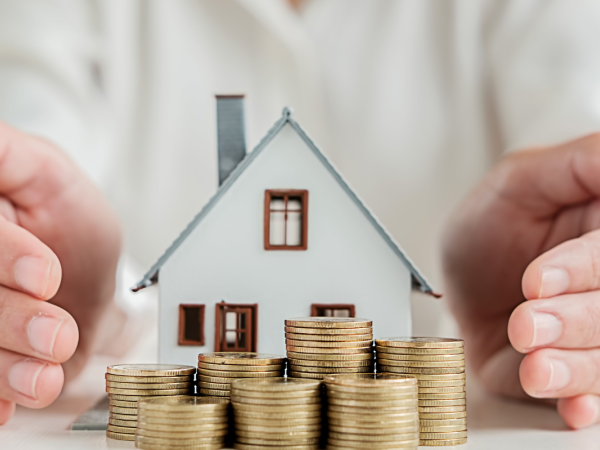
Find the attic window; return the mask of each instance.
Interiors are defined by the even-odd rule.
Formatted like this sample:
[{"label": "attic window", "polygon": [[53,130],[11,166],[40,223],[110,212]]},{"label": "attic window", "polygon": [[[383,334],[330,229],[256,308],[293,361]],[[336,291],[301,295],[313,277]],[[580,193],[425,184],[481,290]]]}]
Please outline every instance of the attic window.
[{"label": "attic window", "polygon": [[265,197],[264,226],[264,244],[265,250],[307,250],[308,217],[308,190],[265,190]]},{"label": "attic window", "polygon": [[179,304],[179,320],[178,341],[178,345],[185,346],[183,345],[204,346],[204,321],[205,305],[199,304]]},{"label": "attic window", "polygon": [[311,304],[311,317],[355,317],[355,304]]}]

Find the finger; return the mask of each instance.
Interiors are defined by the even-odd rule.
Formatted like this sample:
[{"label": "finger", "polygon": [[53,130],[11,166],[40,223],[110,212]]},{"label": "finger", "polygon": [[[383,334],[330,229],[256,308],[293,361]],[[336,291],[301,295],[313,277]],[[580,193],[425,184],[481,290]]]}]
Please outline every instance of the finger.
[{"label": "finger", "polygon": [[2,287],[0,287],[0,347],[21,354],[59,363],[67,361],[76,350],[78,342],[78,329],[75,320],[64,310],[55,305],[34,299],[25,294]]},{"label": "finger", "polygon": [[537,300],[532,300],[522,303],[512,312],[508,325],[508,334],[510,342],[517,351],[527,353],[543,347],[583,349],[587,348],[600,347],[600,290],[583,293],[562,295],[551,299]]},{"label": "finger", "polygon": [[572,428],[577,429],[586,427],[600,422],[600,397],[593,395],[582,395],[574,397],[559,399],[557,406],[557,410],[567,425]]},{"label": "finger", "polygon": [[522,386],[526,393],[533,397],[540,398],[556,398],[571,397],[583,394],[600,394],[600,379],[597,375],[600,371],[600,349],[580,350],[540,349],[526,355],[521,364],[519,374]]},{"label": "finger", "polygon": [[62,368],[59,364],[51,363],[34,358],[29,358],[0,348],[0,398],[31,408],[42,408],[53,402],[60,393],[64,380],[64,376]]},{"label": "finger", "polygon": [[30,232],[19,226],[0,217],[0,284],[18,290],[28,293],[41,299],[46,300],[54,296],[59,287],[61,279],[61,267],[58,258],[49,248]]},{"label": "finger", "polygon": [[3,217],[10,222],[17,223],[17,217],[15,208],[13,204],[7,198],[0,196],[0,217]]},{"label": "finger", "polygon": [[586,234],[576,239],[570,240],[561,244],[538,257],[527,268],[523,276],[522,285],[524,295],[528,299],[550,298],[561,294],[583,292],[600,288],[600,229]]},{"label": "finger", "polygon": [[16,403],[0,399],[0,425],[4,424],[14,415]]}]

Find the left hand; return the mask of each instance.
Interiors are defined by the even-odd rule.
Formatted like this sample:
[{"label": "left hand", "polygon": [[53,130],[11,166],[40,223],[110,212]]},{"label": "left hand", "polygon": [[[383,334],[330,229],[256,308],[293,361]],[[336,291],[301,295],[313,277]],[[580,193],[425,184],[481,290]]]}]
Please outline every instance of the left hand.
[{"label": "left hand", "polygon": [[593,135],[558,147],[517,152],[503,158],[460,207],[448,227],[444,248],[444,262],[447,298],[464,334],[468,357],[477,376],[492,391],[513,396],[558,399],[558,411],[569,426],[577,428],[600,422],[600,135]]}]

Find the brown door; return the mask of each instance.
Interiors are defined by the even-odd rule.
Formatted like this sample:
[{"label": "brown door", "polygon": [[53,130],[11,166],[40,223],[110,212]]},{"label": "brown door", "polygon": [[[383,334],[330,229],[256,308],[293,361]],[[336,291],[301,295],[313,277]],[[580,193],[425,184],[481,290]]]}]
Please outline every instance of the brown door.
[{"label": "brown door", "polygon": [[215,351],[224,352],[255,352],[257,347],[257,304],[229,304],[221,302],[216,305],[216,328]]}]

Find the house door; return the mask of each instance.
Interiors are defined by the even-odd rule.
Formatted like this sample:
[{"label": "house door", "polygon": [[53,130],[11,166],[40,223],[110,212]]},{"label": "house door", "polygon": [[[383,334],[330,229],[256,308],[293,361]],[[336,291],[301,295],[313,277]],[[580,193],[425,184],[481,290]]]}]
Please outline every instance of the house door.
[{"label": "house door", "polygon": [[222,352],[256,352],[257,344],[257,304],[229,304],[223,302],[216,304],[215,351]]}]

